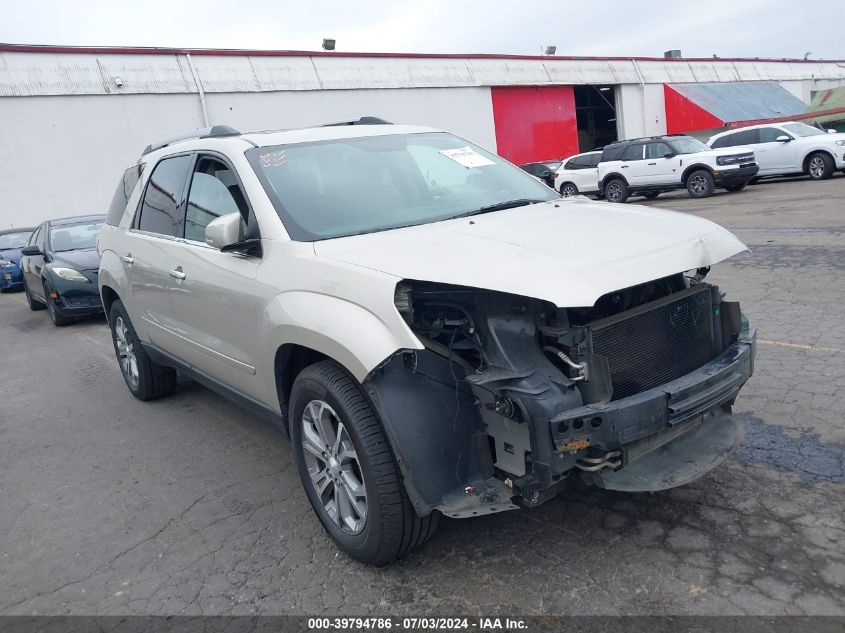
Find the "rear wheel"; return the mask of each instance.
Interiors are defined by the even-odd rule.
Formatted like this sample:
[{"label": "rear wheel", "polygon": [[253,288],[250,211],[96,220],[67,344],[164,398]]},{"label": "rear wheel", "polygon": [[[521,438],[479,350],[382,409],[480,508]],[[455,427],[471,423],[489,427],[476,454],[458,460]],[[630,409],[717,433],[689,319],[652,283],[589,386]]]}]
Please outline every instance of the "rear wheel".
[{"label": "rear wheel", "polygon": [[561,185],[560,190],[561,195],[565,198],[576,196],[579,194],[577,186],[572,183],[565,183]]},{"label": "rear wheel", "polygon": [[807,161],[807,172],[812,179],[817,180],[829,179],[833,174],[835,170],[835,166],[833,160],[828,153],[821,152],[817,152],[810,155]]},{"label": "rear wheel", "polygon": [[604,195],[607,201],[614,203],[623,203],[628,199],[629,191],[627,183],[622,178],[614,178],[606,184],[604,191]]},{"label": "rear wheel", "polygon": [[48,313],[54,325],[58,327],[64,326],[71,322],[71,318],[61,315],[56,304],[56,299],[52,297],[53,292],[48,282],[44,282],[44,294]]},{"label": "rear wheel", "polygon": [[744,189],[747,183],[741,183],[739,184],[734,184],[726,185],[725,184],[724,189],[730,192],[736,192],[741,190]]},{"label": "rear wheel", "polygon": [[337,362],[326,360],[307,367],[295,378],[289,406],[291,436],[300,477],[312,507],[326,530],[346,554],[359,561],[378,566],[384,565],[427,540],[435,529],[438,515],[434,513],[422,518],[416,514],[405,491],[396,461],[377,416],[358,383]]},{"label": "rear wheel", "polygon": [[108,314],[115,352],[125,381],[131,393],[137,398],[144,401],[155,399],[171,394],[175,390],[177,375],[175,370],[153,362],[143,348],[123,305],[118,299],[112,304]]},{"label": "rear wheel", "polygon": [[694,198],[703,198],[711,196],[715,187],[714,179],[708,170],[701,169],[693,172],[687,177],[687,189],[690,196]]},{"label": "rear wheel", "polygon": [[24,281],[24,286],[25,296],[29,307],[32,311],[36,311],[45,309],[46,305],[38,300],[34,299],[27,284]]}]

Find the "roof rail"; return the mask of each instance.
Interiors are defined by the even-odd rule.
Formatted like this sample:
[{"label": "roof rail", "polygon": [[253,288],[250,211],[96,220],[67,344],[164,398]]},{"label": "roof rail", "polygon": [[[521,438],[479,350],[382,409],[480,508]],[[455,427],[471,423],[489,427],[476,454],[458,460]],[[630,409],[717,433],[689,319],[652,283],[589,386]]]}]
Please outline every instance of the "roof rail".
[{"label": "roof rail", "polygon": [[363,116],[357,120],[337,122],[333,123],[323,124],[321,127],[354,125],[392,125],[392,123],[378,117],[370,116]]},{"label": "roof rail", "polygon": [[146,146],[141,155],[145,155],[151,152],[168,146],[173,143],[185,140],[199,138],[209,138],[235,136],[240,135],[239,131],[227,125],[217,125],[206,128],[199,129],[184,133]]}]

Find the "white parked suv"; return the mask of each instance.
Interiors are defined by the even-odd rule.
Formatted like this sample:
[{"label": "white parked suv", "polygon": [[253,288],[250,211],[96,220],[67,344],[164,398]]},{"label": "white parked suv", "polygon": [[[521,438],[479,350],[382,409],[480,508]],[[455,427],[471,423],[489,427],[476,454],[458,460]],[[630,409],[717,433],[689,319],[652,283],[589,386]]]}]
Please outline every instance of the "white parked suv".
[{"label": "white parked suv", "polygon": [[711,196],[716,187],[722,187],[729,191],[739,191],[757,174],[758,169],[753,152],[745,147],[716,150],[711,149],[701,141],[685,135],[669,135],[621,141],[605,146],[598,167],[599,184],[606,199],[611,202],[625,202],[630,195],[641,195],[652,200],[662,192],[683,188],[687,189],[691,197],[700,198]]},{"label": "white parked suv", "polygon": [[581,194],[595,194],[599,193],[598,165],[601,159],[602,150],[578,154],[564,159],[555,174],[554,187],[563,197],[570,197]]},{"label": "white parked suv", "polygon": [[461,519],[547,502],[578,475],[605,489],[656,491],[690,482],[726,459],[742,435],[730,407],[752,370],[755,336],[736,304],[704,279],[709,266],[746,248],[727,230],[695,216],[644,209],[635,215],[622,206],[566,199],[505,160],[449,133],[366,118],[346,124],[288,131],[241,134],[222,125],[150,146],[121,178],[97,246],[103,257],[98,279],[120,369],[130,392],[143,401],[173,393],[178,370],[274,422],[289,435],[297,468],[308,498],[325,529],[351,557],[382,566],[430,537],[440,513]]},{"label": "white parked suv", "polygon": [[733,148],[739,145],[750,148],[754,151],[759,167],[758,177],[800,174],[806,174],[815,180],[828,179],[837,169],[845,171],[845,133],[837,133],[832,130],[827,132],[801,122],[787,122],[782,123],[758,125],[726,131],[712,136],[708,141],[708,145],[715,149]]}]

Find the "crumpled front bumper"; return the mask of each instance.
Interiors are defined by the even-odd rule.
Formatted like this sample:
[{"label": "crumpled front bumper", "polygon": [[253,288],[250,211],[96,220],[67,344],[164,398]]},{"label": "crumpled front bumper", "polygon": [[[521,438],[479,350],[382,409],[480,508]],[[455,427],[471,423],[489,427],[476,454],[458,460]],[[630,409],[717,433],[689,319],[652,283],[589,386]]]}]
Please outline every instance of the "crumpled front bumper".
[{"label": "crumpled front bumper", "polygon": [[741,429],[730,415],[730,407],[741,388],[753,372],[756,349],[756,331],[745,331],[740,339],[712,361],[694,372],[650,390],[612,402],[603,407],[583,406],[554,417],[551,426],[555,446],[561,458],[576,455],[575,467],[588,472],[595,483],[606,488],[633,491],[661,490],[690,482],[706,473],[730,455],[741,441]]}]

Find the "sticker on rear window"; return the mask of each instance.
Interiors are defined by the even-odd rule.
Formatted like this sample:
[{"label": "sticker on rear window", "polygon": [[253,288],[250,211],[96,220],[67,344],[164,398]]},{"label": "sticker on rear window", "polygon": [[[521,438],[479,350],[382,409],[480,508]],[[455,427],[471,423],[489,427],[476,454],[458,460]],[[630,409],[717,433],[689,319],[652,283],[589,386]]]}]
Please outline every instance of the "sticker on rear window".
[{"label": "sticker on rear window", "polygon": [[468,146],[463,148],[441,150],[439,153],[465,167],[469,168],[494,165],[494,162],[479,154]]}]

